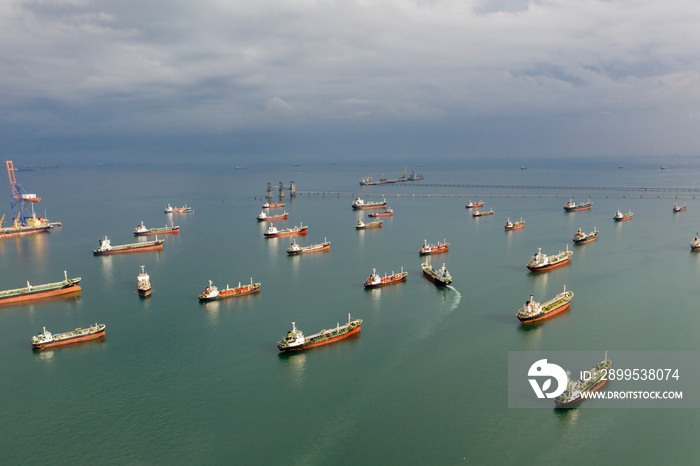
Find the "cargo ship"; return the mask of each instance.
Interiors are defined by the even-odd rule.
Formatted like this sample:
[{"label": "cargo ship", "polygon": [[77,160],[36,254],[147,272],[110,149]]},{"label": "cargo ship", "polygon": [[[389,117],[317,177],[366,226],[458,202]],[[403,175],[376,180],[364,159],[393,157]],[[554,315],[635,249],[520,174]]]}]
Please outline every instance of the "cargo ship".
[{"label": "cargo ship", "polygon": [[473,201],[469,200],[465,207],[468,209],[472,208],[483,207],[484,205],[483,201],[475,202],[471,202]]},{"label": "cargo ship", "polygon": [[366,202],[358,196],[351,205],[353,209],[357,210],[370,209],[381,208],[386,207],[387,203],[385,199],[383,201],[373,202]]},{"label": "cargo ship", "polygon": [[510,218],[508,218],[504,228],[507,231],[522,229],[524,228],[525,222],[522,218],[519,221],[513,222],[510,221]]},{"label": "cargo ship", "polygon": [[387,207],[386,211],[378,212],[368,213],[368,217],[372,217],[373,218],[378,217],[382,217],[393,216],[393,211],[392,209]]},{"label": "cargo ship", "polygon": [[577,204],[573,201],[572,197],[568,203],[564,205],[564,210],[568,212],[587,210],[592,208],[592,203],[589,198],[588,202]]},{"label": "cargo ship", "polygon": [[0,305],[23,302],[64,295],[81,292],[81,288],[79,285],[81,278],[79,277],[68,279],[66,270],[64,272],[64,280],[59,282],[37,285],[31,285],[27,280],[27,287],[0,291]]},{"label": "cargo ship", "polygon": [[150,295],[152,291],[151,286],[150,277],[145,271],[145,266],[141,265],[141,273],[138,274],[137,279],[137,287],[139,295],[145,297]]},{"label": "cargo ship", "polygon": [[384,222],[380,220],[378,221],[368,222],[366,223],[361,220],[360,220],[355,227],[358,230],[375,228],[382,227],[383,223]]},{"label": "cargo ship", "polygon": [[587,234],[583,232],[580,227],[573,237],[573,242],[576,244],[583,244],[591,242],[596,240],[599,232],[594,226],[594,231]]},{"label": "cargo ship", "polygon": [[565,286],[564,291],[558,294],[552,299],[542,304],[534,300],[532,293],[523,307],[515,314],[522,324],[538,322],[549,318],[569,309],[570,303],[574,295],[573,292],[567,291]]},{"label": "cargo ship", "polygon": [[473,217],[477,217],[493,215],[494,213],[494,211],[493,210],[485,211],[480,211],[479,209],[475,209],[472,214]]},{"label": "cargo ship", "polygon": [[419,251],[419,255],[429,255],[436,254],[448,251],[450,243],[448,243],[443,240],[443,243],[438,242],[437,244],[428,244],[424,238],[424,244]]},{"label": "cargo ship", "polygon": [[446,286],[452,284],[452,278],[450,274],[447,270],[445,264],[438,270],[434,268],[428,263],[423,263],[421,266],[424,275],[435,284],[439,286]]},{"label": "cargo ship", "polygon": [[566,250],[567,251],[560,251],[557,255],[548,256],[545,254],[541,253],[541,248],[538,248],[538,252],[533,255],[533,256],[527,264],[528,269],[533,272],[538,272],[550,270],[568,264],[572,258],[573,252],[568,250],[568,244]]},{"label": "cargo ship", "polygon": [[693,251],[700,251],[700,240],[699,238],[700,234],[698,233],[696,233],[696,235],[694,239],[692,240],[690,244],[692,252]]},{"label": "cargo ship", "polygon": [[326,240],[324,237],[324,242],[317,244],[312,244],[308,246],[299,246],[294,240],[287,250],[288,255],[297,255],[309,253],[329,250],[331,242]]},{"label": "cargo ship", "polygon": [[169,203],[164,210],[164,213],[168,214],[169,213],[193,213],[194,211],[190,206],[184,205],[183,207],[177,208],[173,208]]},{"label": "cargo ship", "polygon": [[613,220],[618,222],[623,221],[631,220],[633,216],[633,214],[630,210],[629,212],[624,214],[618,209],[616,213],[613,218]]},{"label": "cargo ship", "polygon": [[142,220],[140,224],[135,228],[134,233],[135,236],[145,236],[161,234],[166,234],[179,233],[179,226],[175,226],[172,223],[171,226],[158,227],[154,228],[146,228]]},{"label": "cargo ship", "polygon": [[99,241],[100,247],[93,251],[94,255],[105,255],[121,253],[143,252],[153,250],[159,250],[163,249],[164,240],[155,238],[155,240],[121,245],[112,246],[110,241],[106,235],[103,239]]},{"label": "cargo ship", "polygon": [[315,334],[305,337],[301,330],[297,329],[294,322],[292,322],[292,330],[288,332],[285,338],[277,343],[278,348],[281,352],[298,351],[307,349],[335,342],[343,339],[360,332],[362,319],[351,320],[350,314],[348,314],[348,323],[342,326],[337,324],[336,328],[323,330]]},{"label": "cargo ship", "polygon": [[199,295],[200,302],[205,302],[219,300],[229,298],[242,296],[258,292],[260,288],[261,283],[253,283],[252,278],[249,284],[243,285],[239,282],[238,286],[231,289],[227,283],[227,288],[221,290],[214,286],[212,281],[209,279],[209,285],[204,292]]},{"label": "cargo ship", "polygon": [[684,204],[681,206],[677,205],[679,204],[674,204],[673,211],[675,213],[686,211],[686,205]]},{"label": "cargo ship", "polygon": [[288,219],[288,214],[285,210],[283,213],[277,214],[271,214],[269,215],[263,211],[261,211],[261,212],[256,218],[258,222],[277,220]]},{"label": "cargo ship", "polygon": [[283,203],[273,203],[265,202],[262,206],[262,208],[280,208],[285,206],[285,204]]},{"label": "cargo ship", "polygon": [[386,274],[382,277],[377,274],[375,269],[373,269],[372,273],[364,282],[364,288],[376,288],[405,281],[408,273],[404,271],[402,266],[401,271],[402,272],[396,273],[392,271],[392,274],[387,276]]},{"label": "cargo ship", "polygon": [[105,324],[95,324],[86,329],[78,328],[72,331],[56,334],[52,334],[44,328],[41,334],[32,337],[32,345],[33,349],[43,349],[57,346],[66,345],[99,338],[104,337],[106,328]]},{"label": "cargo ship", "polygon": [[588,371],[589,378],[585,379],[581,379],[574,381],[570,378],[571,373],[567,371],[567,376],[568,380],[566,389],[562,394],[554,398],[555,408],[570,408],[578,405],[587,399],[587,395],[596,391],[606,384],[608,372],[612,367],[612,361],[608,359],[606,350],[604,359]]},{"label": "cargo ship", "polygon": [[307,234],[308,226],[304,226],[300,224],[299,226],[281,230],[279,230],[271,224],[268,229],[264,234],[265,238],[270,238],[277,237],[295,235],[303,235]]}]

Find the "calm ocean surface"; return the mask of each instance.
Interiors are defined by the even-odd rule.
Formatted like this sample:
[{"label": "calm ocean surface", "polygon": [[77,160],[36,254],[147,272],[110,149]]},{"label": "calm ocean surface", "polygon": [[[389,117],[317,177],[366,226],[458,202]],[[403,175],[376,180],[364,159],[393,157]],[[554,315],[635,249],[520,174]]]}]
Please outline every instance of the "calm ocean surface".
[{"label": "calm ocean surface", "polygon": [[[36,211],[64,225],[48,234],[0,240],[0,289],[62,280],[63,272],[82,277],[82,294],[76,298],[0,307],[0,464],[33,463],[176,464],[337,464],[632,463],[697,464],[700,458],[698,409],[514,409],[506,407],[508,351],[545,350],[602,351],[699,351],[700,254],[690,253],[689,243],[700,227],[700,193],[615,191],[610,189],[535,189],[396,185],[360,188],[361,176],[398,178],[403,166],[353,164],[249,165],[246,170],[234,170],[235,163],[153,165],[66,165],[15,174],[26,190],[43,198]],[[700,160],[672,159],[663,162],[634,160],[582,163],[540,161],[521,171],[518,162],[449,163],[407,167],[425,175],[424,183],[562,186],[698,187]],[[285,199],[289,220],[274,222],[276,226],[309,225],[309,234],[296,240],[301,244],[331,240],[331,251],[289,258],[285,251],[291,239],[264,239],[266,224],[256,222],[267,184],[295,181],[299,196]],[[307,334],[345,322],[349,314],[364,321],[360,336],[299,354],[280,355],[275,345],[294,323]],[[132,231],[141,220],[149,227],[179,224],[180,234],[166,236],[164,251],[102,257],[91,254],[105,234],[116,244],[135,242]],[[534,327],[522,328],[514,314],[531,292],[543,302],[565,287],[576,293],[570,311]],[[97,322],[108,325],[105,340],[38,352],[31,350],[30,339],[44,328],[56,333]],[[451,242],[449,253],[430,258],[437,267],[445,262],[454,279],[452,289],[438,289],[421,275],[418,251],[424,240]],[[349,208],[355,193],[372,202],[385,196],[394,212],[381,229],[355,231],[354,225],[367,214]],[[221,287],[251,280],[262,282],[260,294],[206,304],[196,299],[210,280]],[[550,255],[568,246],[575,251],[571,265],[536,276],[524,266],[538,247]],[[374,267],[381,275],[402,269],[409,271],[407,282],[382,289],[364,290],[362,284]],[[153,295],[143,300],[136,293],[136,277],[142,264],[151,276]],[[464,205],[469,200],[483,200],[496,214],[474,220]],[[574,248],[571,239],[577,229],[601,231],[597,242]],[[562,207],[572,195],[580,202],[592,198],[593,210],[566,214]],[[193,206],[195,214],[162,214],[167,204]],[[504,222],[522,217],[527,221],[523,231],[504,232]],[[634,220],[618,224],[611,221],[616,209],[634,211]],[[687,212],[672,214],[673,203],[687,203]],[[5,180],[5,214],[9,224],[9,186]]]}]

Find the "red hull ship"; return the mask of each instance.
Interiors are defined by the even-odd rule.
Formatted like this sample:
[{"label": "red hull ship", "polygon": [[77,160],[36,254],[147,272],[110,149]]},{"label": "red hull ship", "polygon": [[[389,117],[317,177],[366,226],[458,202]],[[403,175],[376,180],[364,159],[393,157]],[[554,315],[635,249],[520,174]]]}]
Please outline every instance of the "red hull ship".
[{"label": "red hull ship", "polygon": [[435,245],[427,243],[427,240],[424,240],[424,244],[419,251],[419,255],[429,255],[441,253],[449,251],[449,243],[445,242],[441,243],[439,242]]},{"label": "red hull ship", "polygon": [[676,213],[686,211],[686,205],[678,206],[676,203],[673,208],[673,212]]},{"label": "red hull ship", "polygon": [[494,213],[494,211],[493,210],[487,211],[481,211],[477,209],[475,209],[472,214],[473,217],[477,217],[493,215]]},{"label": "red hull ship", "polygon": [[134,229],[134,236],[152,236],[160,234],[172,234],[179,233],[179,226],[174,226],[174,224],[170,226],[160,227],[154,228],[150,228],[145,227],[143,221]]},{"label": "red hull ship", "polygon": [[39,285],[31,285],[27,281],[27,287],[16,289],[0,291],[0,305],[18,303],[65,295],[69,294],[78,293],[82,290],[79,284],[81,280],[80,277],[68,279],[67,274],[64,270],[65,281]]},{"label": "red hull ship", "polygon": [[280,208],[285,206],[285,204],[283,203],[269,203],[267,202],[262,205],[262,208]]},{"label": "red hull ship", "polygon": [[274,215],[276,214],[269,215],[262,211],[256,218],[258,222],[277,220],[288,219],[288,214],[286,211],[280,214]]},{"label": "red hull ship", "polygon": [[597,240],[598,232],[594,227],[594,231],[588,234],[583,233],[580,227],[573,237],[573,242],[576,244],[583,244],[591,242]]},{"label": "red hull ship", "polygon": [[557,255],[549,256],[541,253],[541,248],[539,248],[537,254],[536,252],[526,266],[532,272],[541,272],[546,271],[569,264],[570,263],[573,252],[568,250],[568,245],[566,251],[560,251]]},{"label": "red hull ship", "polygon": [[350,315],[348,315],[348,323],[340,327],[339,323],[335,329],[323,330],[316,334],[305,337],[303,333],[296,327],[294,322],[292,322],[292,329],[283,340],[277,343],[278,348],[281,352],[298,351],[333,343],[360,332],[362,320],[358,319],[351,321]]},{"label": "red hull ship", "polygon": [[408,272],[404,272],[402,267],[401,273],[396,273],[392,272],[392,275],[381,277],[376,273],[376,269],[374,269],[371,275],[365,280],[364,285],[365,288],[375,288],[393,284],[405,281],[407,276]]},{"label": "red hull ship", "polygon": [[379,212],[369,213],[368,216],[373,218],[378,217],[382,217],[393,216],[393,210],[389,208],[386,209],[388,210],[381,212]]},{"label": "red hull ship", "polygon": [[567,291],[565,287],[563,292],[559,294],[549,301],[542,304],[535,301],[532,294],[523,307],[518,311],[516,315],[522,324],[539,322],[554,316],[569,309],[571,301],[574,295],[573,292]]},{"label": "red hull ship", "polygon": [[277,228],[272,225],[268,229],[264,234],[265,238],[270,238],[286,236],[295,235],[303,235],[307,234],[308,226],[299,225],[300,226],[282,230],[278,230]]},{"label": "red hull ship", "polygon": [[568,212],[587,210],[591,209],[592,207],[592,203],[590,200],[585,203],[577,204],[573,202],[573,198],[564,206],[564,210]]},{"label": "red hull ship", "polygon": [[209,282],[209,286],[204,290],[206,291],[198,296],[200,302],[206,302],[247,295],[259,292],[261,283],[253,283],[252,278],[251,279],[250,284],[242,285],[239,283],[237,287],[231,288],[227,285],[226,289],[219,290],[210,279]]},{"label": "red hull ship", "polygon": [[86,329],[77,329],[73,331],[53,335],[44,328],[42,333],[36,336],[32,337],[32,347],[35,349],[43,349],[52,347],[72,344],[104,337],[106,328],[105,324],[96,324]]},{"label": "red hull ship", "polygon": [[525,221],[521,218],[520,220],[512,223],[508,217],[506,224],[505,225],[505,230],[508,231],[516,230],[525,228],[524,227]]},{"label": "red hull ship", "polygon": [[631,220],[634,214],[630,211],[627,212],[629,213],[623,214],[619,209],[614,216],[613,219],[614,221],[618,222]]},{"label": "red hull ship", "polygon": [[473,208],[479,207],[483,207],[484,205],[483,201],[476,202],[468,201],[468,202],[465,207],[468,209]]},{"label": "red hull ship", "polygon": [[382,227],[383,223],[381,220],[372,222],[364,223],[361,219],[355,227],[358,230],[376,228]]}]

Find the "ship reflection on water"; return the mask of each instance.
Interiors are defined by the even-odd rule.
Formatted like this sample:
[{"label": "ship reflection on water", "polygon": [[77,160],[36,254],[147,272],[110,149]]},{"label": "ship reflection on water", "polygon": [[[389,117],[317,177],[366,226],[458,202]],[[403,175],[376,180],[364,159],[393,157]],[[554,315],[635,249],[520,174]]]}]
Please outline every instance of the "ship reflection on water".
[{"label": "ship reflection on water", "polygon": [[286,380],[290,381],[291,385],[297,388],[303,386],[305,368],[307,356],[307,353],[303,352],[289,352],[279,353],[279,360],[284,363],[287,375]]}]

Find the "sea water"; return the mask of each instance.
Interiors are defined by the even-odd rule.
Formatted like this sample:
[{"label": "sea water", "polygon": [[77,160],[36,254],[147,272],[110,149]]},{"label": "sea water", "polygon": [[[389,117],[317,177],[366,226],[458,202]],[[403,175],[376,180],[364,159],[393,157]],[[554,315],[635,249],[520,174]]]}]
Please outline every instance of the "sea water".
[{"label": "sea water", "polygon": [[[50,233],[0,240],[0,289],[62,280],[63,272],[82,277],[82,292],[78,297],[0,307],[0,464],[40,462],[143,464],[189,463],[202,464],[408,464],[618,462],[695,464],[700,457],[696,434],[700,416],[694,409],[579,409],[563,411],[507,408],[507,363],[509,350],[614,350],[697,351],[700,254],[690,253],[689,242],[700,228],[700,203],[694,191],[622,191],[614,187],[697,187],[700,162],[690,160],[664,161],[665,171],[655,161],[596,162],[533,161],[522,171],[519,162],[454,162],[408,167],[426,176],[422,182],[360,188],[360,178],[387,170],[387,178],[397,178],[402,169],[371,163],[248,164],[247,170],[235,170],[233,161],[204,164],[70,164],[15,174],[27,191],[42,197],[36,213],[63,224]],[[331,240],[331,251],[299,256],[285,254],[292,238],[264,239],[267,223],[256,222],[269,183],[276,189],[280,182],[296,182],[297,197],[284,197],[289,220],[272,222],[279,228],[308,224],[308,236],[295,238],[302,245]],[[308,334],[346,322],[348,317],[364,319],[360,336],[297,354],[279,354],[276,344],[294,324]],[[147,227],[180,225],[180,234],[166,235],[163,251],[99,257],[91,253],[106,234],[113,244],[136,242],[132,231],[142,220]],[[570,311],[536,326],[522,327],[515,314],[531,293],[545,302],[565,287],[576,294]],[[35,352],[29,340],[43,329],[58,333],[97,322],[108,325],[105,340]],[[368,214],[349,207],[357,195],[370,202],[386,198],[394,212],[379,229],[356,231],[354,225]],[[202,305],[197,298],[211,279],[219,288],[252,280],[262,284],[260,293]],[[539,248],[551,255],[568,247],[575,251],[570,265],[542,274],[530,274],[524,265]],[[381,275],[403,269],[410,273],[404,283],[366,291],[361,284],[374,268]],[[448,268],[455,283],[439,289],[421,275],[421,261]],[[138,296],[135,280],[142,264],[150,275],[154,293],[146,299]],[[450,252],[425,258],[417,254],[423,242],[449,241]],[[600,231],[598,241],[574,248],[571,238],[577,229]],[[465,203],[482,199],[495,215],[473,219]],[[572,195],[577,202],[594,201],[592,210],[566,214],[562,208]],[[163,214],[166,204],[194,207],[194,214]],[[505,232],[506,218],[526,220],[524,230]],[[614,223],[615,210],[634,211],[633,221]],[[687,212],[672,214],[673,203],[688,204]]]}]

